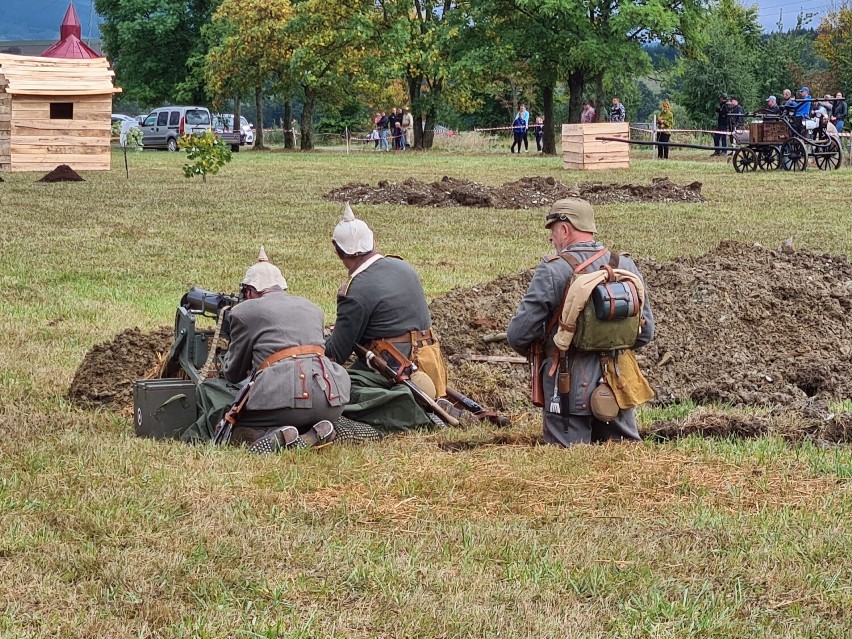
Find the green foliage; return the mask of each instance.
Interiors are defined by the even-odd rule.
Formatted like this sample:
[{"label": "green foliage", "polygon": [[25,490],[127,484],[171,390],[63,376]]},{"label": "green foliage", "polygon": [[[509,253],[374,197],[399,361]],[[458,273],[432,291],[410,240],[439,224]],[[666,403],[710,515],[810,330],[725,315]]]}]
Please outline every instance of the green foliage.
[{"label": "green foliage", "polygon": [[232,158],[230,147],[217,137],[212,131],[209,130],[202,134],[183,135],[178,142],[178,148],[186,151],[188,159],[195,162],[184,165],[183,169],[185,177],[190,178],[196,175],[201,175],[205,183],[207,175],[215,175],[224,164],[230,162]]},{"label": "green foliage", "polygon": [[148,104],[167,102],[203,103],[206,96],[202,68],[189,62],[203,58],[208,43],[201,37],[201,28],[208,23],[220,0],[95,0],[95,8],[104,19],[100,27],[105,51],[114,64],[117,76],[117,84],[123,88],[125,98]]},{"label": "green foliage", "polygon": [[816,49],[829,63],[834,76],[835,86],[827,89],[835,91],[839,88],[852,87],[852,2],[848,0],[842,0],[842,3],[824,16],[820,24],[816,41]]}]

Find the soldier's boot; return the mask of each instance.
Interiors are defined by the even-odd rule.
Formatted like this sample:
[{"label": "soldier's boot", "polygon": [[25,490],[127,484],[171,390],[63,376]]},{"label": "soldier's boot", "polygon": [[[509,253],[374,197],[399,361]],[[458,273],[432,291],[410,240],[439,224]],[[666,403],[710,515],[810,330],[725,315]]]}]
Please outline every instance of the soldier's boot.
[{"label": "soldier's boot", "polygon": [[276,429],[258,439],[249,447],[249,451],[258,454],[269,454],[274,453],[286,448],[307,448],[308,444],[301,438],[297,429],[292,426],[285,426]]},{"label": "soldier's boot", "polygon": [[330,443],[335,440],[337,434],[333,424],[328,420],[321,420],[315,424],[309,431],[301,435],[302,440],[310,447],[315,447],[324,445]]},{"label": "soldier's boot", "polygon": [[357,445],[381,440],[383,436],[381,432],[372,426],[365,423],[356,421],[346,417],[341,416],[334,424],[337,435],[336,442],[342,444]]}]

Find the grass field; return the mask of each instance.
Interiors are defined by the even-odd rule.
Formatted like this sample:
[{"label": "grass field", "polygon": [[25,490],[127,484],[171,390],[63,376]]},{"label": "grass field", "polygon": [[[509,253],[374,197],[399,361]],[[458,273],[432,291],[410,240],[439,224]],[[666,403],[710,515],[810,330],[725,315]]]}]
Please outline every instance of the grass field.
[{"label": "grass field", "polygon": [[[709,202],[701,205],[616,205],[597,208],[602,241],[618,249],[662,260],[704,252],[725,238],[776,246],[791,235],[798,247],[852,255],[851,171],[737,175],[725,162],[639,159],[630,171],[599,175],[564,172],[558,159],[510,155],[241,153],[206,185],[183,178],[178,154],[148,152],[132,156],[129,182],[118,154],[109,174],[87,174],[85,183],[38,185],[33,174],[4,174],[0,190],[0,435],[0,637],[163,637],[167,638],[310,637],[848,637],[852,626],[852,449],[789,446],[780,440],[734,441],[682,440],[674,443],[558,449],[505,446],[450,453],[437,448],[440,440],[485,435],[455,432],[395,438],[361,449],[334,448],[261,458],[243,452],[138,440],[128,420],[112,413],[79,410],[64,398],[74,372],[88,348],[133,325],[146,329],[171,324],[178,299],[191,284],[233,292],[261,243],[286,275],[292,291],[318,302],[332,321],[336,291],[346,274],[331,250],[330,236],[342,207],[322,200],[324,191],[347,182],[458,177],[494,184],[536,174],[572,181],[646,182],[664,174],[680,184],[700,179]],[[418,269],[430,296],[532,266],[548,251],[541,210],[513,211],[356,206],[375,231],[379,250],[404,256]]]}]

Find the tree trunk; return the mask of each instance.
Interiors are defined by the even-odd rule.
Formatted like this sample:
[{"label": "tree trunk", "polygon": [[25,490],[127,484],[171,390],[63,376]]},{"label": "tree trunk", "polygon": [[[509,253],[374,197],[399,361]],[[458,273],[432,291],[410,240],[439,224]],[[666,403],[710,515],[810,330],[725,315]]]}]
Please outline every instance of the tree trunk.
[{"label": "tree trunk", "polygon": [[429,95],[429,105],[426,110],[424,116],[424,128],[423,149],[431,149],[434,141],[435,127],[437,123],[437,111],[442,89],[442,80],[434,82]]},{"label": "tree trunk", "polygon": [[605,121],[602,110],[606,103],[603,86],[603,74],[599,74],[594,78],[595,96],[595,105],[594,105],[596,116],[596,121],[600,122]]},{"label": "tree trunk", "polygon": [[262,109],[263,105],[262,87],[255,87],[255,94],[256,119],[255,142],[255,149],[264,149],[263,124],[263,113]]},{"label": "tree trunk", "polygon": [[433,145],[434,141],[435,128],[437,116],[437,108],[431,104],[427,109],[424,115],[423,126],[423,149],[431,149]]},{"label": "tree trunk", "polygon": [[295,140],[292,121],[293,119],[292,98],[287,98],[284,103],[283,114],[282,127],[284,130],[284,148],[290,150],[295,149]]},{"label": "tree trunk", "polygon": [[241,132],[241,124],[240,126],[241,112],[240,97],[235,95],[234,100],[234,115],[233,132]]},{"label": "tree trunk", "polygon": [[555,130],[556,123],[553,120],[553,108],[554,88],[552,84],[549,84],[542,89],[543,99],[544,134],[543,135],[543,155],[556,155]]},{"label": "tree trunk", "polygon": [[408,88],[410,106],[411,104],[410,112],[412,116],[413,140],[413,149],[423,149],[423,121],[422,108],[420,101],[422,90],[422,76],[407,76],[406,80]]},{"label": "tree trunk", "polygon": [[308,151],[314,149],[313,132],[313,116],[316,99],[316,90],[309,88],[304,88],[305,97],[301,119],[301,143],[300,147],[301,151]]},{"label": "tree trunk", "polygon": [[583,70],[577,70],[569,74],[568,79],[569,101],[569,108],[568,117],[569,123],[579,123],[582,110],[583,92],[585,84],[585,78]]}]

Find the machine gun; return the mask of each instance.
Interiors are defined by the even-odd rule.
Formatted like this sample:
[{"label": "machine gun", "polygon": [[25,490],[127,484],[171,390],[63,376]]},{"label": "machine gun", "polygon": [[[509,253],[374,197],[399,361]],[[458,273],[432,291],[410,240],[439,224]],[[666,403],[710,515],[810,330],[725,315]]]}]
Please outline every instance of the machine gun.
[{"label": "machine gun", "polygon": [[[230,334],[229,309],[239,301],[237,297],[193,287],[181,299],[175,318],[175,338],[167,358],[161,369],[161,378],[178,377],[181,370],[196,384],[200,384],[206,376],[205,368],[212,362],[210,355],[220,358],[227,349],[219,346],[219,339],[229,340]],[[196,328],[196,320],[198,316],[213,318],[216,322],[216,331],[201,330]]]}]

